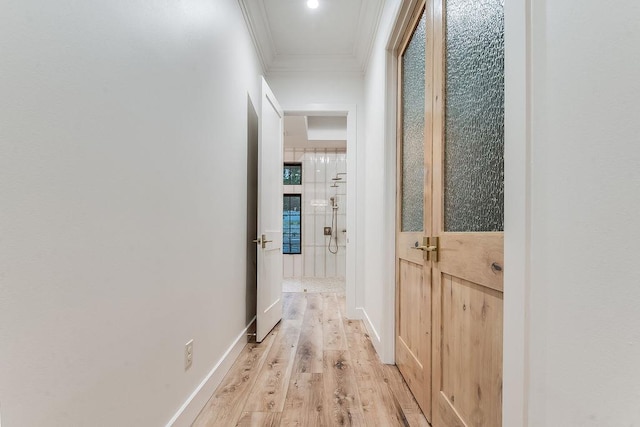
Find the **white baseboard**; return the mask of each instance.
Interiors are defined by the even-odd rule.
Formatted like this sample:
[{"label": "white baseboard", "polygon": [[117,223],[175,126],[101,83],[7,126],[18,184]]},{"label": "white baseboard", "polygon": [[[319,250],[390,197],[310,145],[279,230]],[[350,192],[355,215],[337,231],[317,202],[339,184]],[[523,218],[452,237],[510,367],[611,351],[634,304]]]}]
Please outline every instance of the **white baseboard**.
[{"label": "white baseboard", "polygon": [[360,318],[362,319],[369,334],[373,345],[380,358],[382,355],[382,342],[379,334],[370,319],[366,311],[363,307],[358,307],[357,309],[361,314]]},{"label": "white baseboard", "polygon": [[247,343],[247,331],[256,318],[254,317],[244,330],[239,334],[235,340],[220,359],[172,418],[166,425],[166,427],[185,427],[190,426],[208,401]]}]

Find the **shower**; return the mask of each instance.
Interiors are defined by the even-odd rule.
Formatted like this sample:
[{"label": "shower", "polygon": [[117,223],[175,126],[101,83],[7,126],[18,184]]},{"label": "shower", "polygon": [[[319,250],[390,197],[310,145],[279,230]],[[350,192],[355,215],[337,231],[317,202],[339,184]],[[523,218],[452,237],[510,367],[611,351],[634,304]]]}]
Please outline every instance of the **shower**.
[{"label": "shower", "polygon": [[339,249],[337,239],[337,217],[338,205],[335,197],[331,197],[330,200],[332,210],[331,233],[329,238],[328,247],[329,252],[333,254],[337,254]]},{"label": "shower", "polygon": [[[332,210],[331,221],[331,232],[328,243],[327,247],[330,253],[337,254],[339,250],[338,241],[338,234],[337,227],[338,223],[337,218],[339,208],[336,196],[330,198],[330,202]],[[338,189],[339,185],[337,184],[342,184],[346,183],[340,175],[346,175],[346,173],[337,173],[335,177],[331,179],[335,182],[329,187]]]}]

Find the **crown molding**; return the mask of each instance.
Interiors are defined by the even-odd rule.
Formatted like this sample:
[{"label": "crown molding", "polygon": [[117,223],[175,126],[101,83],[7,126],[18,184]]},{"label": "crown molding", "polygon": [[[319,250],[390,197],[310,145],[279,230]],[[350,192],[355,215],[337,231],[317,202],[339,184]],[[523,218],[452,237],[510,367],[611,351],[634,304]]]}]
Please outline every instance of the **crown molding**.
[{"label": "crown molding", "polygon": [[241,9],[259,59],[266,75],[308,72],[333,73],[337,72],[352,75],[363,75],[366,69],[384,5],[384,0],[362,0],[358,18],[355,43],[351,54],[321,55],[301,55],[279,54],[274,43],[265,6],[265,0],[238,0]]},{"label": "crown molding", "polygon": [[384,6],[384,0],[363,0],[359,18],[357,32],[358,36],[355,45],[354,54],[360,65],[360,69],[365,72],[369,61],[375,40]]}]

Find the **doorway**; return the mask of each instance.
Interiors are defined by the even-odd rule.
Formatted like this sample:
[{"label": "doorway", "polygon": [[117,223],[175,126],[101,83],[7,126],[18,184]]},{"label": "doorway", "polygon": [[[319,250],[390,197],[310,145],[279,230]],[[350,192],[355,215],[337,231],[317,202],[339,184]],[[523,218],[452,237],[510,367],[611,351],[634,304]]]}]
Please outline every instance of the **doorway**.
[{"label": "doorway", "polygon": [[[283,218],[284,228],[293,223],[291,247],[283,246],[283,250],[292,252],[283,256],[283,292],[337,292],[344,295],[345,314],[351,319],[359,319],[356,307],[356,209],[355,197],[356,167],[356,105],[315,104],[285,110],[285,141],[284,155],[285,181],[300,172],[299,181],[284,182],[283,201],[285,212]],[[299,194],[301,199],[299,207],[296,198]],[[295,236],[297,228],[299,224],[299,236]],[[286,197],[292,204],[287,205]],[[291,208],[287,216],[287,207]]]},{"label": "doorway", "polygon": [[307,291],[312,292],[335,291],[344,293],[346,279],[346,242],[348,234],[346,221],[347,207],[347,116],[304,116],[285,116],[284,125],[285,134],[284,139],[283,253],[284,291]]}]

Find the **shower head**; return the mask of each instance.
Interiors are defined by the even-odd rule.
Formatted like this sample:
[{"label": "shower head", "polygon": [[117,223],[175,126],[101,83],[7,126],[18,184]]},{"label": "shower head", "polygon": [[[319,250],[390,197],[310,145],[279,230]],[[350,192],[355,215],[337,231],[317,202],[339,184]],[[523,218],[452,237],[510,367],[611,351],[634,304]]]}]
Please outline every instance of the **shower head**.
[{"label": "shower head", "polygon": [[333,188],[338,188],[338,187],[337,183],[335,183],[329,187]]},{"label": "shower head", "polygon": [[343,179],[339,176],[342,175],[346,175],[346,173],[338,173],[337,172],[336,177],[332,178],[332,180],[337,181],[339,181]]},{"label": "shower head", "polygon": [[335,177],[333,178],[332,179],[332,180],[337,181],[342,180],[342,178],[340,177]]}]

